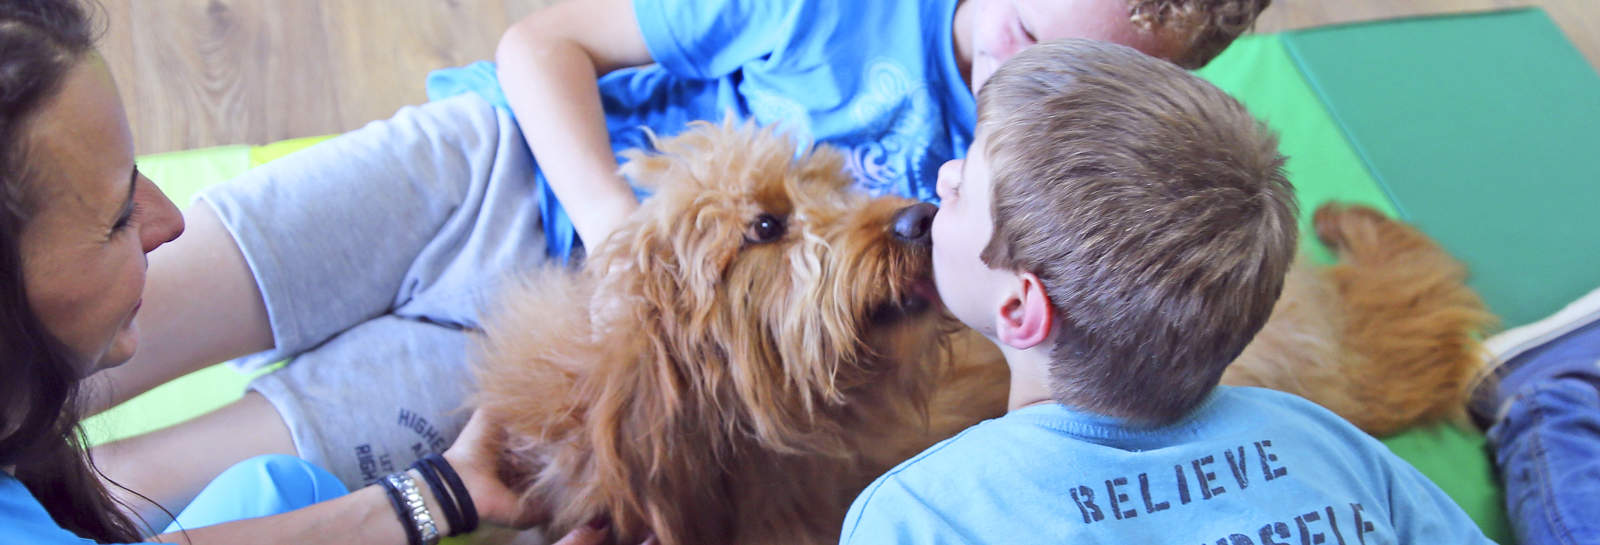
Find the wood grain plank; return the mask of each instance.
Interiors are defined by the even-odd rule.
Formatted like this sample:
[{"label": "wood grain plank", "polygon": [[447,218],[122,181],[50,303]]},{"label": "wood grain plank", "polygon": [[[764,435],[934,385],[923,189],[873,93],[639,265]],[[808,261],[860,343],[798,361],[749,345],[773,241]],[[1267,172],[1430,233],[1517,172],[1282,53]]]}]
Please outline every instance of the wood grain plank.
[{"label": "wood grain plank", "polygon": [[104,8],[95,14],[105,30],[97,45],[100,54],[105,60],[121,95],[130,125],[135,131],[142,126],[142,110],[129,102],[133,94],[131,89],[135,84],[137,66],[134,60],[138,57],[133,50],[133,35],[131,31],[130,6],[125,2],[115,2],[100,6]]},{"label": "wood grain plank", "polygon": [[[343,83],[336,90],[337,102],[344,107],[338,114],[338,127],[353,127],[371,120],[390,117],[398,106],[425,102],[424,79],[428,71],[491,58],[502,31],[514,21],[501,3],[496,10],[493,2],[478,2],[467,5],[451,2],[415,3],[397,11],[396,3],[385,0],[352,0],[327,4],[323,25],[331,41],[327,59]],[[350,32],[351,25],[358,25],[359,32]]]},{"label": "wood grain plank", "polygon": [[[227,144],[259,144],[287,138],[346,132],[373,120],[387,118],[399,107],[424,101],[423,80],[430,70],[491,58],[500,33],[515,20],[557,0],[104,0],[108,29],[100,48],[120,86],[140,154]],[[1600,68],[1600,0],[1276,0],[1257,23],[1258,33],[1406,16],[1469,12],[1535,5],[1543,7],[1593,65]]]},{"label": "wood grain plank", "polygon": [[1258,20],[1255,31],[1266,33],[1327,25],[1416,16],[1477,12],[1536,6],[1545,10],[1593,67],[1600,71],[1600,1],[1592,0],[1277,0]]}]

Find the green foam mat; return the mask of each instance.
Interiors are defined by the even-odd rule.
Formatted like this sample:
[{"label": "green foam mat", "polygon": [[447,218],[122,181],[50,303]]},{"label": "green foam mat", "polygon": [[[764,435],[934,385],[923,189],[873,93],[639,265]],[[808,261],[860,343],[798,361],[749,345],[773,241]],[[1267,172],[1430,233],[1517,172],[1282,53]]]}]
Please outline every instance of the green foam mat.
[{"label": "green foam mat", "polygon": [[1330,260],[1327,250],[1316,242],[1309,222],[1316,207],[1331,200],[1369,205],[1393,216],[1395,209],[1359,158],[1332,117],[1303,78],[1287,53],[1279,35],[1248,35],[1239,39],[1198,74],[1234,96],[1279,135],[1281,152],[1286,156],[1285,171],[1295,187],[1300,206],[1300,228],[1303,247],[1314,256],[1325,261]]},{"label": "green foam mat", "polygon": [[[1329,260],[1327,251],[1315,242],[1308,225],[1311,211],[1325,201],[1361,202],[1395,216],[1396,210],[1338,124],[1296,66],[1279,35],[1251,35],[1237,41],[1198,74],[1232,94],[1280,135],[1280,149],[1288,158],[1285,168],[1300,201],[1303,246],[1319,259]],[[1503,505],[1503,494],[1496,481],[1482,434],[1442,424],[1410,431],[1382,440],[1393,452],[1410,462],[1455,500],[1491,539],[1510,544],[1512,539]]]},{"label": "green foam mat", "polygon": [[1400,212],[1470,266],[1473,285],[1509,328],[1549,314],[1600,283],[1600,252],[1592,251],[1600,224],[1594,208],[1600,197],[1600,77],[1541,10],[1527,9],[1476,15],[1422,18],[1291,32],[1283,36],[1286,47],[1380,184],[1388,191]]}]

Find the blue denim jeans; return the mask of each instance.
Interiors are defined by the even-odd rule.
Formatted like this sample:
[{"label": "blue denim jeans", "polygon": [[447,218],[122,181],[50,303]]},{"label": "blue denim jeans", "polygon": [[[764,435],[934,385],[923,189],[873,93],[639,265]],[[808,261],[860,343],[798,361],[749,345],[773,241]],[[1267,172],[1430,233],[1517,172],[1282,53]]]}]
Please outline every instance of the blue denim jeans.
[{"label": "blue denim jeans", "polygon": [[[1600,388],[1600,367],[1592,376],[1568,374],[1542,379],[1526,385],[1512,395],[1509,410],[1488,432],[1504,483],[1509,516],[1519,542],[1524,545],[1600,543]],[[1589,347],[1591,361],[1600,360],[1600,343]]]}]

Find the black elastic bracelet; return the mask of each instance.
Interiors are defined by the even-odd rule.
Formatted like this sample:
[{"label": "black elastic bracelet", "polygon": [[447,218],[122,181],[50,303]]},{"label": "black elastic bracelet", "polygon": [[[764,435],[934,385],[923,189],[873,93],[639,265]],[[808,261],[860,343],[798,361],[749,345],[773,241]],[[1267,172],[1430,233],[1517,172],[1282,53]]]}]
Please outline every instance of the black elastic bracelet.
[{"label": "black elastic bracelet", "polygon": [[375,482],[383,487],[391,504],[394,509],[404,531],[409,545],[422,545],[421,535],[411,515],[411,511],[406,507],[405,502],[402,498],[402,494],[386,476],[380,478]]},{"label": "black elastic bracelet", "polygon": [[459,476],[446,460],[437,454],[429,454],[421,460],[434,467],[450,486],[451,491],[463,518],[462,530],[458,533],[463,534],[473,532],[479,525],[479,516],[473,501]]},{"label": "black elastic bracelet", "polygon": [[440,477],[437,469],[420,459],[412,466],[425,480],[444,511],[444,516],[450,527],[450,536],[463,534],[464,522],[452,493],[444,484]]}]

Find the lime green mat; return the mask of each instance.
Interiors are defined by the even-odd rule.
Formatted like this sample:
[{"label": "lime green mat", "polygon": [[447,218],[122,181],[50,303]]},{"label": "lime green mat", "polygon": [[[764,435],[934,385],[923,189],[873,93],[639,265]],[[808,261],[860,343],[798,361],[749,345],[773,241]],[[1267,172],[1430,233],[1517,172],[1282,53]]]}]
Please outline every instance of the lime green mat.
[{"label": "lime green mat", "polygon": [[1600,133],[1600,77],[1541,10],[1528,9],[1477,15],[1412,19],[1293,32],[1282,37],[1289,51],[1376,178],[1391,195],[1399,211],[1469,265],[1473,285],[1509,328],[1550,314],[1600,284],[1600,251],[1594,251],[1600,232]]}]

